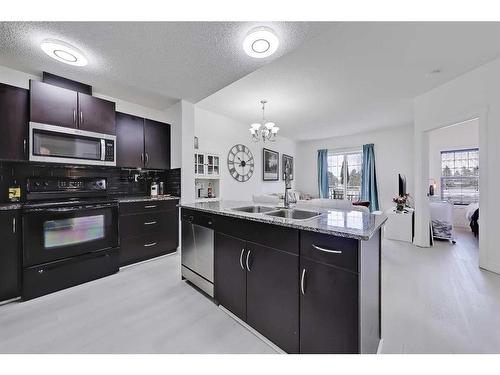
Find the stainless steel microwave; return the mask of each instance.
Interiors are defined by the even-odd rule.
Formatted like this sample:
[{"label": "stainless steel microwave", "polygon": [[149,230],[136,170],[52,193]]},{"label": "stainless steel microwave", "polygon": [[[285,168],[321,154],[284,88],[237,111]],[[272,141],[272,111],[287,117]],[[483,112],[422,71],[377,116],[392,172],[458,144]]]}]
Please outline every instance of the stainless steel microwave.
[{"label": "stainless steel microwave", "polygon": [[87,165],[112,166],[116,166],[116,136],[77,129],[38,123],[34,122],[29,122],[29,160],[32,161],[50,163],[61,163]]}]

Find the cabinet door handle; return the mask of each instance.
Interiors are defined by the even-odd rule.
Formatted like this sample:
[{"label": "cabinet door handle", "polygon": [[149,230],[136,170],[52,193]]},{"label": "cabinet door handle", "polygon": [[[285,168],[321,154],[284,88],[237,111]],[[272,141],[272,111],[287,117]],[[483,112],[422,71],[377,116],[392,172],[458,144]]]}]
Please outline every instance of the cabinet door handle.
[{"label": "cabinet door handle", "polygon": [[81,110],[80,113],[80,124],[83,124],[84,120],[83,116],[83,112]]},{"label": "cabinet door handle", "polygon": [[326,249],[313,244],[312,247],[317,250],[324,252],[336,254],[342,254],[342,252],[343,251],[339,250]]},{"label": "cabinet door handle", "polygon": [[26,155],[26,151],[27,141],[25,138],[23,141],[23,154]]},{"label": "cabinet door handle", "polygon": [[249,272],[251,271],[249,264],[249,259],[251,251],[249,250],[246,256],[246,267]]},{"label": "cabinet door handle", "polygon": [[306,269],[304,269],[302,270],[301,281],[301,291],[302,295],[305,295],[305,281],[306,273]]},{"label": "cabinet door handle", "polygon": [[243,264],[243,255],[245,250],[244,247],[241,251],[240,258],[240,265],[243,270],[245,270],[245,268]]},{"label": "cabinet door handle", "polygon": [[12,224],[12,233],[16,233],[16,217],[13,217]]},{"label": "cabinet door handle", "polygon": [[151,247],[156,245],[157,243],[158,242],[154,242],[152,243],[144,244],[144,247]]},{"label": "cabinet door handle", "polygon": [[143,207],[146,209],[155,208],[158,206],[156,205],[147,205]]},{"label": "cabinet door handle", "polygon": [[149,161],[149,156],[147,152],[145,154],[146,159],[145,164],[147,165]]},{"label": "cabinet door handle", "polygon": [[144,164],[144,155],[145,154],[141,153],[141,164]]},{"label": "cabinet door handle", "polygon": [[144,225],[153,225],[157,223],[157,221],[152,221],[148,222],[144,222]]},{"label": "cabinet door handle", "polygon": [[73,121],[75,125],[76,123],[76,109],[73,109]]}]

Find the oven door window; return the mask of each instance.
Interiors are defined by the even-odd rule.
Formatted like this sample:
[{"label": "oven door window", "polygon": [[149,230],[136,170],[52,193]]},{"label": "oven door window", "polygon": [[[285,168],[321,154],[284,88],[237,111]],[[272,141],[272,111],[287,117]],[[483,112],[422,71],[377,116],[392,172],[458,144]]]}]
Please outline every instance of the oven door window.
[{"label": "oven door window", "polygon": [[70,211],[53,209],[23,213],[23,254],[25,266],[30,266],[88,253],[118,247],[118,207],[112,207],[75,209]]},{"label": "oven door window", "polygon": [[50,132],[39,130],[33,130],[33,154],[39,156],[48,156],[69,158],[93,160],[101,160],[101,140],[99,139],[67,134]]},{"label": "oven door window", "polygon": [[43,224],[44,246],[45,249],[51,249],[80,244],[104,238],[105,234],[105,226],[104,215],[97,215],[93,216],[89,216],[47,221]]}]

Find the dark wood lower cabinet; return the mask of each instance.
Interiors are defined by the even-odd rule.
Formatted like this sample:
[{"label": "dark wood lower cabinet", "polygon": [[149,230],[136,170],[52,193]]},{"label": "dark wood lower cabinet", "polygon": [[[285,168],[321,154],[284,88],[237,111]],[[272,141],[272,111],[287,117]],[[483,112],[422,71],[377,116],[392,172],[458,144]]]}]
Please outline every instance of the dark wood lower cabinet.
[{"label": "dark wood lower cabinet", "polygon": [[19,296],[21,287],[21,258],[19,214],[17,210],[8,210],[4,211],[0,211],[0,294],[0,301],[11,299]]},{"label": "dark wood lower cabinet", "polygon": [[300,353],[359,353],[359,347],[358,274],[301,257],[300,261],[301,283],[300,306]]},{"label": "dark wood lower cabinet", "polygon": [[179,220],[178,215],[177,200],[152,203],[148,201],[137,203],[120,203],[120,214],[119,218],[120,236],[120,251],[119,260],[120,266],[123,266],[170,253],[175,252],[178,246],[179,240],[178,236]]},{"label": "dark wood lower cabinet", "polygon": [[277,226],[223,216],[213,215],[215,235],[215,298],[218,302],[282,349],[289,353],[331,354],[376,353],[381,338],[380,317],[380,228],[368,241],[362,241],[318,233],[288,228],[281,232]]},{"label": "dark wood lower cabinet", "polygon": [[298,274],[299,256],[253,243],[247,242],[247,254],[245,258],[245,263],[248,256],[247,285],[247,323],[288,353],[299,353],[299,279]]},{"label": "dark wood lower cabinet", "polygon": [[219,303],[241,319],[246,320],[247,301],[246,282],[245,258],[246,250],[246,241],[217,232],[216,231],[215,236],[215,297]]}]

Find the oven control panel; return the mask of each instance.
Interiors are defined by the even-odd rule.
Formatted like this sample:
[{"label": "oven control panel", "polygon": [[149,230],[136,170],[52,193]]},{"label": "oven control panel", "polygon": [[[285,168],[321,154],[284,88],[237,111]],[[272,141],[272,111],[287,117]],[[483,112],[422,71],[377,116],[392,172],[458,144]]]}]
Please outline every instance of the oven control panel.
[{"label": "oven control panel", "polygon": [[106,192],[106,178],[61,178],[39,177],[32,177],[27,179],[27,189],[28,193],[42,192],[45,193],[68,192],[72,192],[76,193],[81,192]]}]

